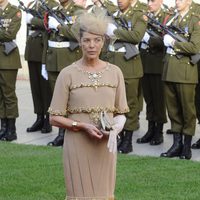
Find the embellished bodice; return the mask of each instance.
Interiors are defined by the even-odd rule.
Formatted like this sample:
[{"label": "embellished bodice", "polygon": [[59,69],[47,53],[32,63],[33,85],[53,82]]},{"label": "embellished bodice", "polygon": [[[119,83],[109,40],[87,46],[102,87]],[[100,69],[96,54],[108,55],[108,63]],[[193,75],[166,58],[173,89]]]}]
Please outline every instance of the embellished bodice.
[{"label": "embellished bodice", "polygon": [[78,115],[88,114],[90,120],[96,124],[100,123],[99,122],[100,114],[101,111],[106,111],[111,114],[116,113],[124,113],[128,111],[128,108],[126,100],[125,90],[123,76],[119,68],[109,63],[101,71],[93,72],[89,72],[82,69],[76,62],[64,69],[59,76],[57,81],[55,90],[58,88],[59,93],[65,93],[60,96],[60,100],[55,91],[50,108],[50,114],[65,115],[77,118]]}]

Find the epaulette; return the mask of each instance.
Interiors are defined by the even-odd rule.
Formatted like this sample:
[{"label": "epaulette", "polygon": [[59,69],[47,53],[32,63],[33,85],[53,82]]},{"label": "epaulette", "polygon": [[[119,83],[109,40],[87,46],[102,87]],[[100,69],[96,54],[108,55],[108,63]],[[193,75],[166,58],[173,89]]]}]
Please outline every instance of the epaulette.
[{"label": "epaulette", "polygon": [[112,1],[106,0],[103,2],[109,5],[113,5],[111,6],[115,5]]},{"label": "epaulette", "polygon": [[148,12],[147,11],[147,10],[139,8],[133,8],[132,11],[136,11],[144,13]]},{"label": "epaulette", "polygon": [[192,14],[191,15],[196,17],[199,18],[200,18],[200,14],[199,14],[192,12]]},{"label": "epaulette", "polygon": [[84,7],[80,5],[76,4],[75,3],[74,7],[82,9],[84,9]]}]

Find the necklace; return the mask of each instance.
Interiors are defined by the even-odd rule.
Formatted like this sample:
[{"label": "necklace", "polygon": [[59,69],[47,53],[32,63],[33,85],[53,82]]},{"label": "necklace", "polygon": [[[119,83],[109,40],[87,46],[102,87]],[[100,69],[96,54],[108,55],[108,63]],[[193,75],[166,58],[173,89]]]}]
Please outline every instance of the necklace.
[{"label": "necklace", "polygon": [[100,79],[102,78],[102,74],[107,70],[108,70],[108,65],[106,62],[106,67],[100,71],[96,72],[92,72],[85,70],[84,70],[80,68],[79,68],[83,73],[87,74],[89,80],[91,81],[94,88],[97,89],[100,83]]},{"label": "necklace", "polygon": [[102,76],[102,72],[88,72],[87,71],[88,77],[91,81],[91,82],[95,84],[93,85],[97,85],[99,82]]}]

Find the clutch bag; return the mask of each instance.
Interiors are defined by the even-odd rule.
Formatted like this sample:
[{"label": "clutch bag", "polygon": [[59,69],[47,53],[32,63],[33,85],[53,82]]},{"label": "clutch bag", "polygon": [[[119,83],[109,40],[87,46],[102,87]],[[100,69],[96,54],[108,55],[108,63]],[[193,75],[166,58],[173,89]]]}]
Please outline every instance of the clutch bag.
[{"label": "clutch bag", "polygon": [[108,131],[112,130],[112,125],[113,125],[112,121],[106,112],[107,111],[102,111],[100,114],[100,118],[101,126],[104,131]]}]

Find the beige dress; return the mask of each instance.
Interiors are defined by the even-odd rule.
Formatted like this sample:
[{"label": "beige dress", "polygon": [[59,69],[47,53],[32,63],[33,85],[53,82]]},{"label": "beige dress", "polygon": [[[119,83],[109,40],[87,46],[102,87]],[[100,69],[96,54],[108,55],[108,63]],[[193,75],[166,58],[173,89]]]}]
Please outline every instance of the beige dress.
[{"label": "beige dress", "polygon": [[[128,112],[128,108],[126,98],[124,81],[122,73],[118,67],[108,63],[106,68],[96,73],[90,73],[82,70],[80,66],[76,63],[75,63],[62,70],[57,79],[53,97],[49,111],[51,114],[58,115],[64,115],[73,120],[95,124],[95,125],[99,126],[100,122],[100,112],[106,110],[111,117],[115,114],[119,114]],[[67,130],[65,135],[63,149],[64,147],[63,159],[64,157],[64,171],[67,195],[66,199],[72,200],[109,200],[114,199],[114,194],[116,174],[116,154],[111,153],[108,151],[107,144],[108,138],[106,137],[100,140],[92,138],[85,132],[74,132]]]}]

